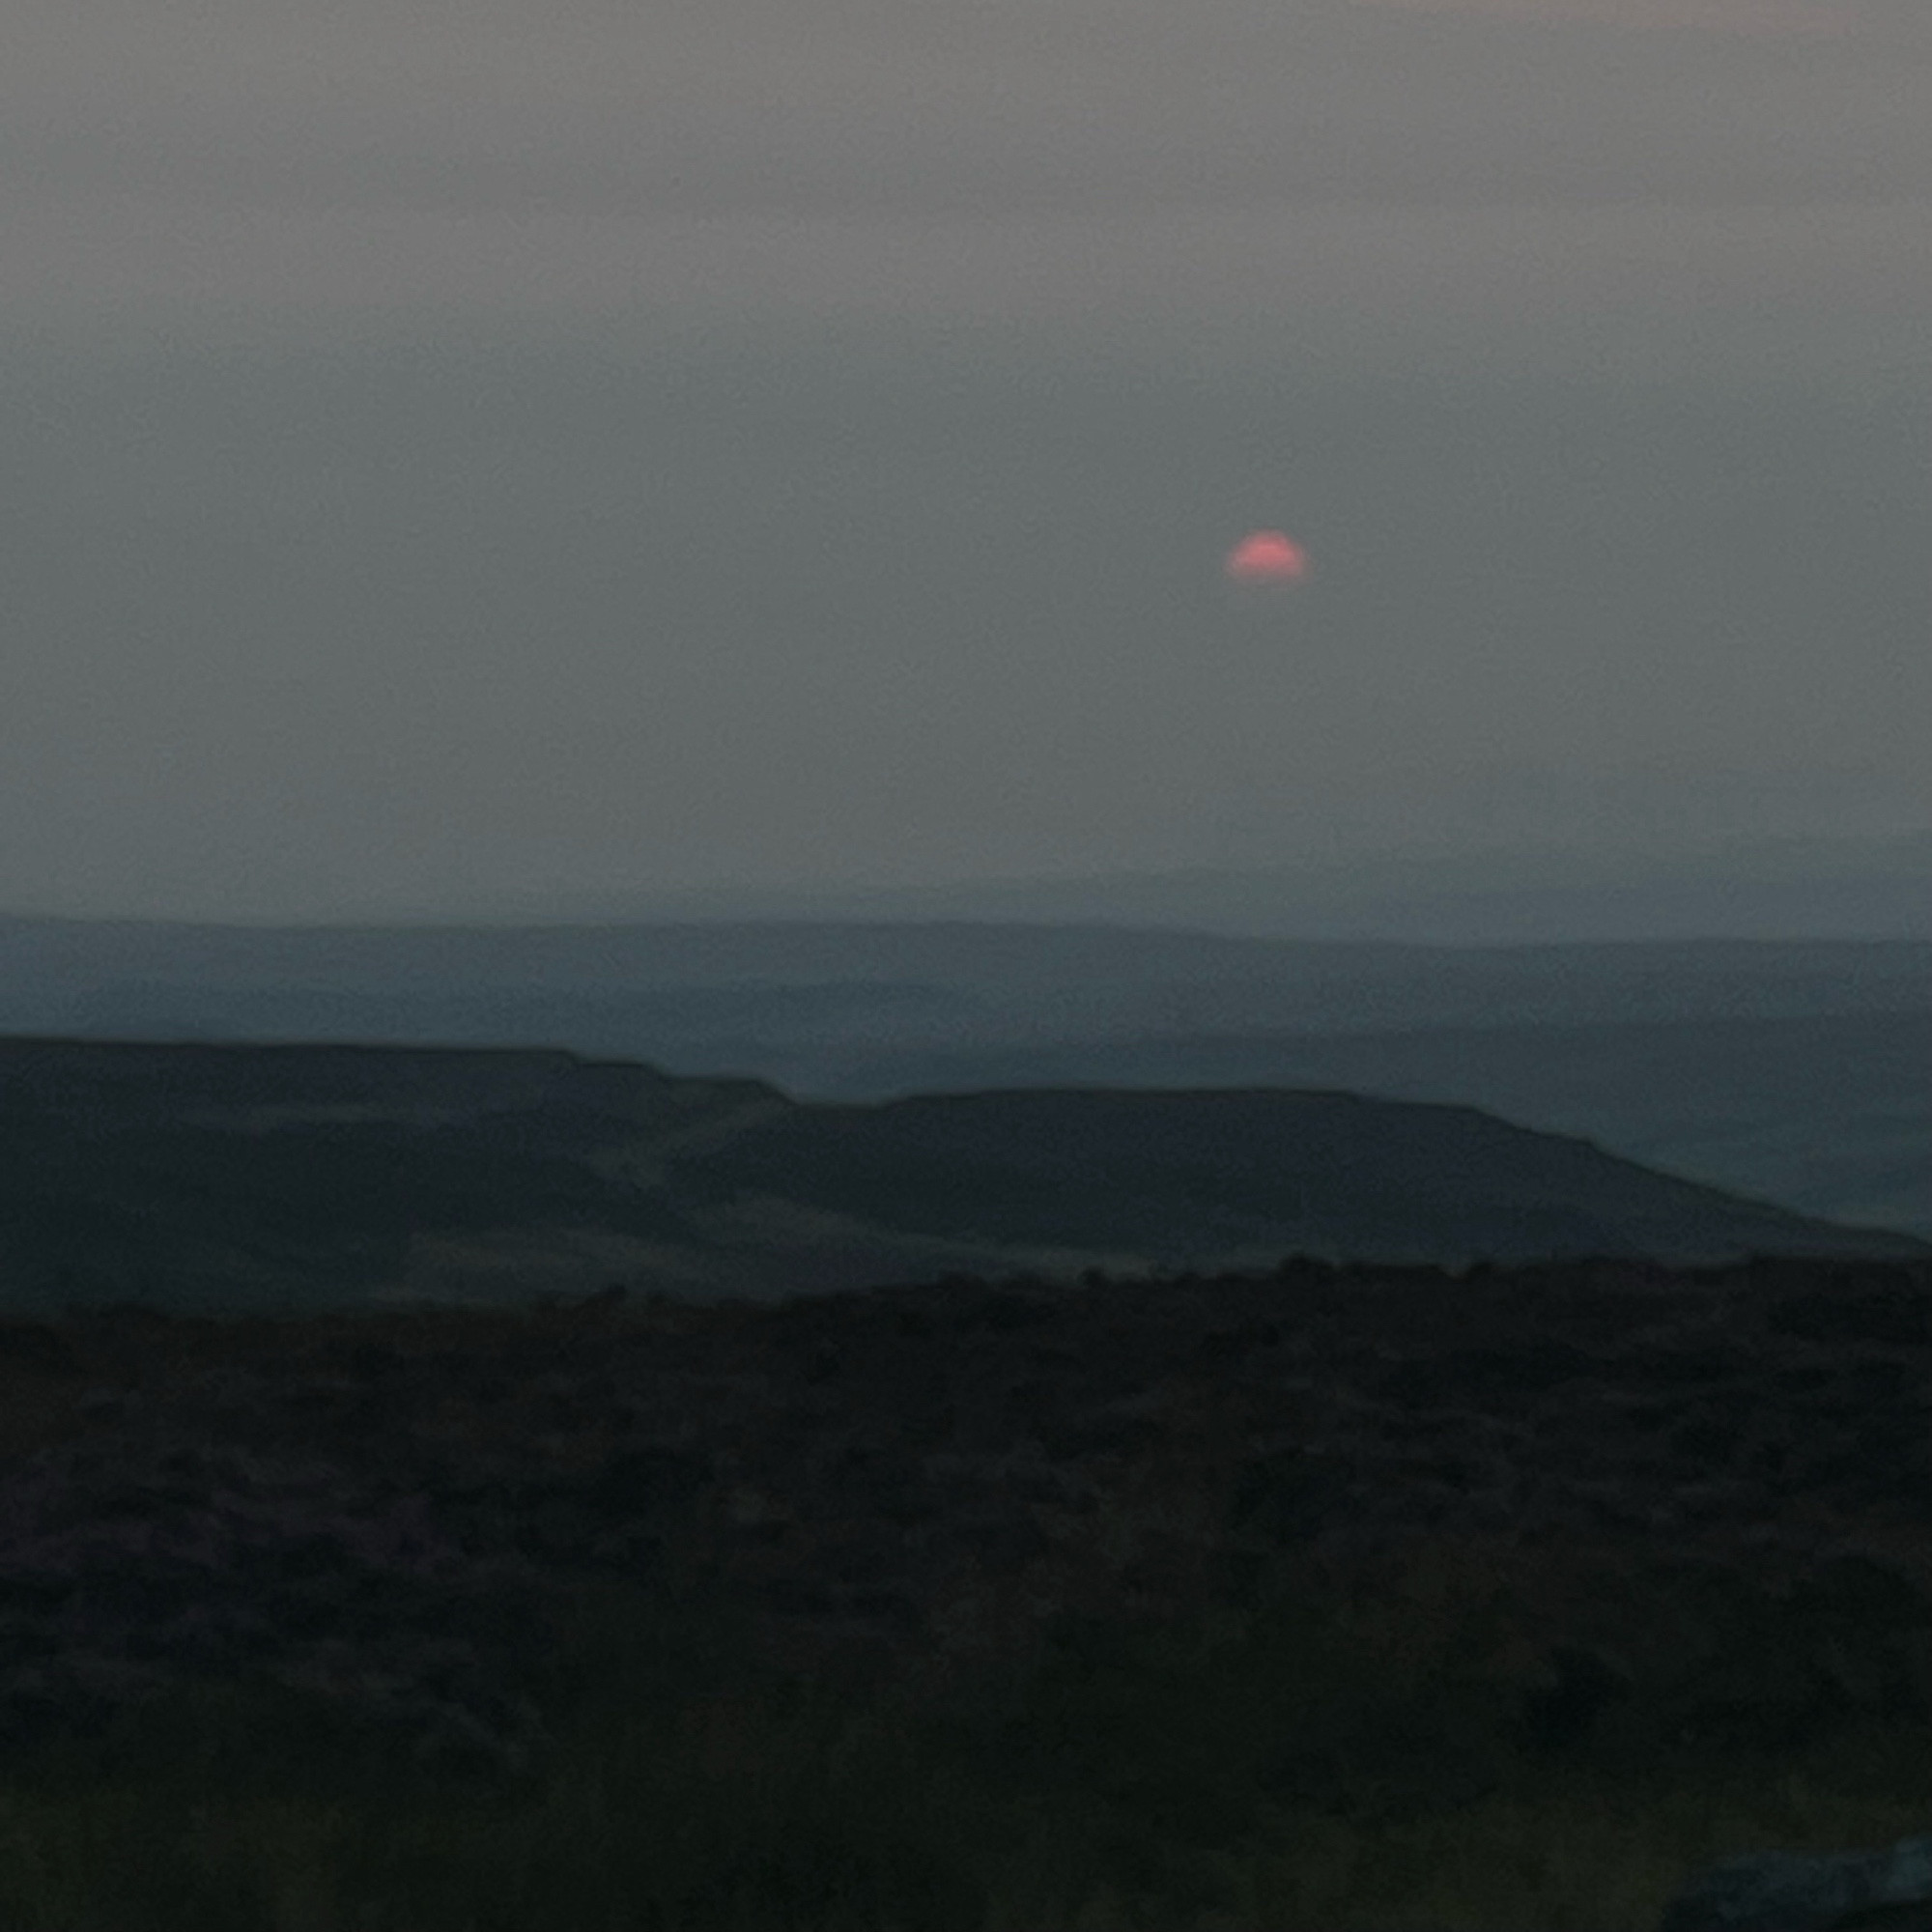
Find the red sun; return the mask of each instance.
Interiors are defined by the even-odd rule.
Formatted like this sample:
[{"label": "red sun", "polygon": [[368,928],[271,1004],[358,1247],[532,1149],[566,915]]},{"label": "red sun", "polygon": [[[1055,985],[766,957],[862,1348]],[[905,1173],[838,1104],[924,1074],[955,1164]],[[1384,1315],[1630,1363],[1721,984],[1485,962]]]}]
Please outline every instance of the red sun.
[{"label": "red sun", "polygon": [[1236,584],[1261,586],[1289,585],[1301,582],[1308,575],[1309,563],[1306,552],[1285,533],[1270,528],[1250,532],[1229,553],[1224,565],[1225,575]]}]

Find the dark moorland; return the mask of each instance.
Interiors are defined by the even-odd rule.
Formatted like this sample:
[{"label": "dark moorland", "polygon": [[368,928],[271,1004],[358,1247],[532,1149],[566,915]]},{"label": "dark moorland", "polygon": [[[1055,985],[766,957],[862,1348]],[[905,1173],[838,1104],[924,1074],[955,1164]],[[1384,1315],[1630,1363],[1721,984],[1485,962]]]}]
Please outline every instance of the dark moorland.
[{"label": "dark moorland", "polygon": [[1932,1801],[1931,1259],[1915,1239],[1806,1220],[1467,1109],[1291,1091],[988,1093],[807,1106],[757,1081],[693,1079],[560,1053],[11,1040],[0,1051],[0,1923],[39,1932],[1647,1932],[1691,1865],[1766,1842],[1864,1843],[1906,1833]]},{"label": "dark moorland", "polygon": [[[1785,1259],[1692,1272],[1626,1261],[1451,1272],[1288,1262],[1266,1274],[1081,1285],[962,1279],[753,1306],[625,1303],[213,1321],[126,1311],[0,1326],[0,1591],[7,1606],[0,1718],[16,1818],[40,1819],[41,1863],[0,1875],[10,1923],[270,1924],[408,1926],[899,1926],[1648,1927],[1689,1864],[1777,1836],[1868,1842],[1923,1804],[1932,1699],[1932,1265]],[[82,1921],[17,1903],[64,1870],[102,1916]],[[119,1833],[120,1861],[88,1866],[84,1828]]]},{"label": "dark moorland", "polygon": [[1929,1252],[1914,1236],[1833,1225],[1645,1169],[1580,1141],[1531,1132],[1471,1108],[1373,1100],[1339,1093],[1030,1091],[915,1097],[878,1105],[806,1105],[760,1082],[690,1078],[564,1053],[328,1046],[174,1046],[0,1039],[0,1304],[26,1312],[133,1299],[174,1312],[306,1310],[401,1301],[526,1302],[538,1292],[584,1294],[612,1282],[701,1299],[862,1288],[938,1272],[1252,1267],[1292,1252],[1424,1264],[1615,1255],[1710,1263],[1755,1253],[1898,1257]]}]

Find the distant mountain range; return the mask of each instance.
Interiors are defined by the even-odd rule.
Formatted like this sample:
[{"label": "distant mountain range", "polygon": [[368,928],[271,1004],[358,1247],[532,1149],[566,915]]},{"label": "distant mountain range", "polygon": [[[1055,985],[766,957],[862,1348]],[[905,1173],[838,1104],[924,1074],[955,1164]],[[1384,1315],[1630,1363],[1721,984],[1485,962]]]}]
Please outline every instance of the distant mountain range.
[{"label": "distant mountain range", "polygon": [[704,1300],[875,1286],[937,1273],[1255,1267],[1293,1254],[1446,1264],[1589,1255],[1712,1263],[1751,1253],[1885,1257],[1932,1253],[1907,1236],[1836,1226],[1652,1171],[1577,1141],[1530,1132],[1480,1111],[1302,1092],[1126,1093],[1042,1091],[919,1097],[876,1106],[807,1105],[758,1082],[693,1079],[559,1053],[328,1047],[169,1046],[13,1039],[0,1041],[0,1304],[20,1311],[134,1299],[184,1310],[294,1310],[414,1299],[525,1303],[539,1293],[586,1293],[615,1281]]},{"label": "distant mountain range", "polygon": [[233,1034],[383,1026],[481,1041],[491,1027],[557,1019],[664,1028],[668,1037],[800,1037],[871,1044],[1003,1044],[1264,1027],[1336,1034],[1369,1029],[1682,1020],[1932,1010],[1932,940],[1690,941],[1463,947],[1383,942],[1299,941],[1091,923],[750,921],[620,925],[262,927],[0,918],[0,1029],[96,1033],[120,1027]]},{"label": "distant mountain range", "polygon": [[852,922],[1103,923],[1271,938],[1466,946],[1710,940],[1932,938],[1932,831],[1875,837],[1735,838],[1698,851],[1579,845],[1402,850],[1243,867],[1191,867],[895,887],[730,888],[604,896],[559,895],[516,910],[525,923],[790,920]]}]

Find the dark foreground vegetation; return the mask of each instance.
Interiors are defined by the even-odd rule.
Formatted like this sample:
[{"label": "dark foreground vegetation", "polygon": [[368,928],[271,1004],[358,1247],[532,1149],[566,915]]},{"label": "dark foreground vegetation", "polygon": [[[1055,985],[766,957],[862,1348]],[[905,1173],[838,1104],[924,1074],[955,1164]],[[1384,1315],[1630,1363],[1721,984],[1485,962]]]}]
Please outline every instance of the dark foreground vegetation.
[{"label": "dark foreground vegetation", "polygon": [[1620,1262],[1455,1273],[1288,1263],[1269,1274],[1129,1283],[954,1280],[761,1307],[598,1302],[535,1310],[181,1321],[132,1309],[0,1326],[0,1923],[12,1929],[602,1932],[604,1928],[1301,1932],[1646,1932],[1690,1868],[1735,1850],[1875,1845],[1926,1828],[1932,1792],[1932,1266],[1786,1259],[1694,1272]]}]

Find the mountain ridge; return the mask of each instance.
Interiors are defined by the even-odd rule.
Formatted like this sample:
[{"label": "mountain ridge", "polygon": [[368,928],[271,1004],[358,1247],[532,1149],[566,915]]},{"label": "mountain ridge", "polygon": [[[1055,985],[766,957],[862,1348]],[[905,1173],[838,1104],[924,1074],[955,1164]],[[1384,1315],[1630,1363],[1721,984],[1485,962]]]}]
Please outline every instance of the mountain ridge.
[{"label": "mountain ridge", "polygon": [[1603,1255],[1715,1263],[1756,1253],[1911,1258],[1932,1250],[1902,1234],[1840,1227],[1620,1160],[1581,1138],[1534,1133],[1476,1107],[1269,1089],[1184,1093],[1030,1090],[850,1105],[801,1102],[762,1080],[696,1078],[554,1050],[165,1044],[0,1038],[0,1287],[15,1310],[135,1299],[180,1307],[290,1308],[407,1301],[506,1302],[623,1284],[693,1300],[779,1299],[945,1272],[1054,1273],[1250,1266],[1292,1253],[1437,1264]]}]

